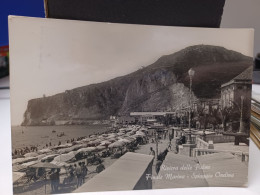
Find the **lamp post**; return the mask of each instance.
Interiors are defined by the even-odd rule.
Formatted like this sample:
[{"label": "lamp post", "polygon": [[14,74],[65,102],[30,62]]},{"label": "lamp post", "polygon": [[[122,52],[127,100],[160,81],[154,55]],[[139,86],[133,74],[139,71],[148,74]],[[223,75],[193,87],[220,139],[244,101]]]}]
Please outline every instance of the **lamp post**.
[{"label": "lamp post", "polygon": [[244,97],[242,94],[241,98],[241,102],[240,117],[240,123],[239,132],[237,132],[241,134],[245,133],[245,128],[243,120],[243,105]]},{"label": "lamp post", "polygon": [[159,142],[158,137],[158,133],[156,129],[155,137],[156,149],[155,154],[156,152],[155,156],[157,160],[158,154],[158,140]]},{"label": "lamp post", "polygon": [[190,84],[189,95],[189,121],[188,126],[189,124],[188,128],[189,126],[189,131],[188,135],[187,144],[191,144],[191,114],[192,98],[192,77],[194,76],[195,72],[191,67],[188,72],[190,80]]}]

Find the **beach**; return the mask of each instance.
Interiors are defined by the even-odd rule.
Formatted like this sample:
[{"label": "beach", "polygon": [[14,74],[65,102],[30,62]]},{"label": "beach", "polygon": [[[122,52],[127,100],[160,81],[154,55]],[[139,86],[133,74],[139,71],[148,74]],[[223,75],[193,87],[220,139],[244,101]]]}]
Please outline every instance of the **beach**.
[{"label": "beach", "polygon": [[[149,132],[148,128],[139,126],[131,126],[109,130],[107,126],[94,125],[92,126],[67,126],[27,127],[13,128],[12,133],[17,135],[12,137],[16,142],[13,144],[13,148],[29,147],[30,146],[37,145],[39,150],[33,151],[25,152],[24,157],[15,157],[13,160],[13,170],[19,168],[19,166],[26,167],[26,175],[16,182],[14,184],[14,194],[28,195],[33,194],[37,195],[44,194],[49,194],[53,193],[51,190],[50,169],[46,169],[47,179],[28,180],[28,170],[36,164],[42,162],[51,163],[54,168],[57,163],[60,168],[60,185],[59,189],[56,193],[66,193],[73,192],[77,187],[77,181],[76,177],[68,183],[65,182],[69,175],[69,166],[79,166],[79,162],[83,162],[87,165],[88,173],[85,178],[84,184],[86,182],[98,174],[97,169],[99,163],[90,163],[89,158],[96,157],[101,160],[101,164],[106,168],[113,164],[119,157],[125,153],[130,151],[145,154],[150,154],[150,147],[155,148],[155,143],[151,143],[152,135],[147,132]],[[166,149],[166,140],[163,142],[159,142],[159,153]],[[37,153],[38,154],[34,157],[38,159],[31,159],[27,162],[23,161],[29,158],[25,155]],[[42,159],[49,155],[55,155],[60,158],[55,158],[51,160],[44,160]],[[72,156],[69,160],[64,160],[61,157],[71,154],[72,152]],[[81,158],[76,158],[77,154],[84,154],[85,156]],[[92,152],[81,152],[85,149],[93,149]],[[45,142],[52,142],[52,146],[45,146]],[[109,155],[102,156],[104,151],[109,151]],[[64,136],[56,136],[64,132]],[[42,141],[44,135],[47,138]],[[68,142],[65,140],[74,140]],[[36,139],[32,139],[34,135]],[[28,141],[23,140],[26,138]],[[108,144],[105,142],[111,142]],[[19,172],[24,172],[20,170]]]}]

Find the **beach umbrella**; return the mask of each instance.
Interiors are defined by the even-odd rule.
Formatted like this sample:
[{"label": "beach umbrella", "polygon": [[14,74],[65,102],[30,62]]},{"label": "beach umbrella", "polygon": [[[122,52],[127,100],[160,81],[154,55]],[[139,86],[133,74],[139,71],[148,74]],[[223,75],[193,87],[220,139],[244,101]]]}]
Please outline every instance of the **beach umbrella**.
[{"label": "beach umbrella", "polygon": [[129,136],[133,133],[132,132],[128,132],[124,135]]},{"label": "beach umbrella", "polygon": [[145,137],[142,135],[136,134],[134,135],[130,136],[134,138],[141,137]]},{"label": "beach umbrella", "polygon": [[82,147],[82,144],[78,145],[75,145],[71,147],[67,148],[61,149],[57,152],[60,154],[62,154],[77,150],[78,149]]},{"label": "beach umbrella", "polygon": [[[56,168],[60,168],[60,167],[54,164],[53,164],[46,162],[40,162],[38,163],[33,165],[30,167],[37,168],[50,168],[48,169]],[[46,193],[46,183],[47,181],[45,176],[45,183],[44,181],[45,189],[45,195]]]},{"label": "beach umbrella", "polygon": [[128,132],[131,131],[132,131],[133,128],[131,127],[129,127],[124,130]]},{"label": "beach umbrella", "polygon": [[144,135],[146,134],[141,131],[137,131],[136,134],[139,135],[146,136]]},{"label": "beach umbrella", "polygon": [[37,159],[40,160],[46,156],[46,154],[41,154],[35,157],[39,158]]},{"label": "beach umbrella", "polygon": [[61,148],[71,147],[72,145],[72,143],[65,143],[67,144],[62,144],[58,146]]},{"label": "beach umbrella", "polygon": [[89,141],[93,141],[97,139],[96,137],[93,137],[89,139]]},{"label": "beach umbrella", "polygon": [[111,135],[113,134],[110,135],[107,137],[108,139],[118,137],[115,135]]},{"label": "beach umbrella", "polygon": [[90,141],[90,138],[85,138],[81,141],[86,142]]},{"label": "beach umbrella", "polygon": [[85,143],[81,145],[82,147],[80,148],[84,148],[88,147],[89,144],[87,143]]},{"label": "beach umbrella", "polygon": [[77,151],[77,153],[80,152],[91,152],[96,151],[96,147],[89,147],[85,148],[82,148]]},{"label": "beach umbrella", "polygon": [[83,143],[83,141],[81,140],[77,141],[75,141],[72,143],[79,144]]},{"label": "beach umbrella", "polygon": [[24,156],[19,154],[18,155],[14,155],[13,154],[12,159],[23,158],[24,158]]},{"label": "beach umbrella", "polygon": [[136,140],[136,138],[134,137],[128,136],[130,137],[126,137],[125,139],[130,140],[132,142]]},{"label": "beach umbrella", "polygon": [[38,153],[40,153],[40,154],[52,152],[52,150],[48,148],[44,148],[46,149],[39,150]]},{"label": "beach umbrella", "polygon": [[138,130],[132,130],[131,133],[136,134],[134,133]]},{"label": "beach umbrella", "polygon": [[105,141],[102,141],[100,145],[103,146],[111,144],[111,142],[107,140],[103,140]]},{"label": "beach umbrella", "polygon": [[32,161],[21,164],[22,166],[26,167],[26,168],[39,162],[38,160],[36,161]]},{"label": "beach umbrella", "polygon": [[119,139],[118,142],[129,143],[131,143],[131,141],[127,139],[123,138],[125,139]]},{"label": "beach umbrella", "polygon": [[99,150],[102,150],[107,148],[104,146],[98,145],[100,146],[95,147]]},{"label": "beach umbrella", "polygon": [[12,167],[12,171],[15,172],[20,172],[25,170],[27,168],[25,166],[21,165],[13,165]]},{"label": "beach umbrella", "polygon": [[27,153],[23,156],[26,157],[34,157],[38,156],[38,153],[34,152],[30,152],[32,153]]},{"label": "beach umbrella", "polygon": [[27,158],[23,158],[13,159],[12,164],[20,164],[32,161],[38,160],[38,158],[36,157],[25,157]]},{"label": "beach umbrella", "polygon": [[98,139],[97,139],[91,142],[95,143],[93,144],[97,144],[102,143],[100,142],[104,140]]},{"label": "beach umbrella", "polygon": [[24,162],[22,161],[26,158],[17,158],[12,160],[12,164],[17,164],[21,162]]},{"label": "beach umbrella", "polygon": [[94,145],[97,143],[95,141],[91,141],[90,142],[89,141],[87,145],[89,145],[87,146]]},{"label": "beach umbrella", "polygon": [[72,150],[69,148],[64,148],[59,150],[58,149],[57,153],[62,154],[70,152]]},{"label": "beach umbrella", "polygon": [[16,182],[24,176],[27,174],[25,172],[21,173],[23,172],[14,172],[12,173],[13,177],[13,183],[15,183]]},{"label": "beach umbrella", "polygon": [[146,128],[141,128],[139,131],[147,132],[149,130]]},{"label": "beach umbrella", "polygon": [[92,135],[88,137],[92,138],[96,138],[98,136],[96,135]]},{"label": "beach umbrella", "polygon": [[36,168],[51,168],[49,169],[56,168],[60,168],[60,167],[54,164],[46,162],[40,162],[38,163],[37,163],[33,165],[32,165],[29,167]]},{"label": "beach umbrella", "polygon": [[121,147],[125,145],[125,143],[117,141],[113,143],[108,146],[110,148],[112,148]]},{"label": "beach umbrella", "polygon": [[58,154],[52,154],[48,155],[42,158],[41,161],[44,161],[49,160],[47,161],[52,160],[57,156],[58,156]]},{"label": "beach umbrella", "polygon": [[112,135],[114,136],[111,136],[107,137],[107,140],[115,140],[116,138],[116,136]]},{"label": "beach umbrella", "polygon": [[79,145],[75,145],[69,148],[71,151],[74,151],[82,147],[82,144],[77,144]]},{"label": "beach umbrella", "polygon": [[64,146],[69,147],[73,146],[72,145],[72,143],[67,143],[65,144],[64,145]]},{"label": "beach umbrella", "polygon": [[74,151],[72,151],[66,154],[62,154],[57,156],[53,159],[53,161],[62,162],[66,162],[70,160],[75,157],[76,152]]},{"label": "beach umbrella", "polygon": [[65,167],[63,166],[68,167],[69,165],[69,164],[65,162],[52,161],[51,163],[50,161],[50,163],[59,167]]}]

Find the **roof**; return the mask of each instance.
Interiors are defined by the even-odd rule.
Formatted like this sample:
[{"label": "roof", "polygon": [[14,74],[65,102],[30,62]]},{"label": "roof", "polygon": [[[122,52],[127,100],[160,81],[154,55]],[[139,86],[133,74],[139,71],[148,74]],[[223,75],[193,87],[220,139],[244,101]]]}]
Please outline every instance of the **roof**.
[{"label": "roof", "polygon": [[132,112],[131,111],[130,116],[143,116],[147,115],[162,116],[168,114],[173,114],[176,112]]},{"label": "roof", "polygon": [[236,82],[242,81],[244,81],[242,82],[247,81],[250,85],[252,80],[253,66],[251,66],[238,75],[231,80],[226,83],[222,84],[221,87],[223,87],[227,86]]},{"label": "roof", "polygon": [[252,76],[253,66],[251,66],[244,71],[238,75],[234,78],[231,80],[252,80]]},{"label": "roof", "polygon": [[145,172],[147,168],[153,160],[153,156],[143,154],[128,152],[106,169],[81,186],[73,192],[85,192],[106,191],[129,190],[133,190],[141,177]]}]

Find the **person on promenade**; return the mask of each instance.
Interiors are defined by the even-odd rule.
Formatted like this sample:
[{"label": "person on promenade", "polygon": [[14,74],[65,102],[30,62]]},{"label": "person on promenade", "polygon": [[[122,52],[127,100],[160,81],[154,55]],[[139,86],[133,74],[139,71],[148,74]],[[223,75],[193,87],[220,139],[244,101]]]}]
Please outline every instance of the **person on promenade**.
[{"label": "person on promenade", "polygon": [[152,147],[150,147],[150,151],[149,155],[151,155],[155,156],[155,152]]},{"label": "person on promenade", "polygon": [[162,159],[158,158],[160,159],[157,159],[155,167],[156,172],[157,176],[160,170],[160,168],[163,162]]},{"label": "person on promenade", "polygon": [[171,141],[169,141],[167,149],[171,150],[171,145],[172,147]]}]

